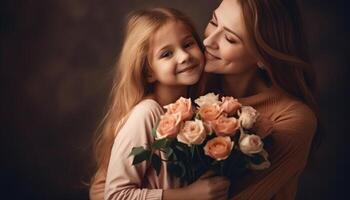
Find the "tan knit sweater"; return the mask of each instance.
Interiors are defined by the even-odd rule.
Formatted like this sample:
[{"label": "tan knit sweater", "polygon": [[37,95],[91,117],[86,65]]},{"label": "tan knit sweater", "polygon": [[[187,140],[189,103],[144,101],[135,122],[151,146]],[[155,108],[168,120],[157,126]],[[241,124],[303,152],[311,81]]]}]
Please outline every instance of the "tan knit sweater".
[{"label": "tan knit sweater", "polygon": [[239,186],[233,194],[233,200],[265,200],[269,199],[280,200],[284,200],[295,199],[298,183],[298,179],[303,170],[306,165],[311,143],[317,126],[317,121],[315,116],[311,109],[303,103],[272,87],[261,93],[245,98],[238,99],[242,104],[252,106],[271,121],[273,129],[270,136],[273,140],[273,144],[271,148],[267,149],[271,163],[271,167],[266,170],[253,173],[248,177],[241,180],[237,180],[235,184]]}]

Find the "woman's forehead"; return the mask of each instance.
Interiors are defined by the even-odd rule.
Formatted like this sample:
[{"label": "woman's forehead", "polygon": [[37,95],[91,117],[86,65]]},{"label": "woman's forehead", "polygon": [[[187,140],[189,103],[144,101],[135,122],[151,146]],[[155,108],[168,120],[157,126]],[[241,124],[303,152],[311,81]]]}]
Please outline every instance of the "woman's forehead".
[{"label": "woman's forehead", "polygon": [[240,4],[235,0],[223,0],[222,2],[216,10],[214,10],[213,15],[215,15],[216,16],[218,21],[221,25],[242,35],[244,32],[244,25],[243,16]]}]

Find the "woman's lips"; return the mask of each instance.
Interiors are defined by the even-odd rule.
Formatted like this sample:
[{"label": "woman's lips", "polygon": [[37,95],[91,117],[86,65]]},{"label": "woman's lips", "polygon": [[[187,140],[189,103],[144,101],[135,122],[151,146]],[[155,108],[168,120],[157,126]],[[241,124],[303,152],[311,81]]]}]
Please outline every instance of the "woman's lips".
[{"label": "woman's lips", "polygon": [[216,59],[220,59],[220,58],[215,56],[209,52],[210,51],[205,50],[205,55],[207,59],[211,60]]}]

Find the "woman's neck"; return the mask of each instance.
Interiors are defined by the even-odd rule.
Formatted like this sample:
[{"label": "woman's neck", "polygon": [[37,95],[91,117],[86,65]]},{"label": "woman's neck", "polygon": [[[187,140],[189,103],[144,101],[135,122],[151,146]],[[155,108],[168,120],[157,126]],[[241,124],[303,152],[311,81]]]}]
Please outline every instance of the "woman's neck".
[{"label": "woman's neck", "polygon": [[235,98],[240,98],[249,96],[257,94],[263,91],[268,88],[268,84],[258,75],[257,71],[254,71],[249,73],[237,75],[224,75],[222,85],[223,93],[228,96],[232,96]]},{"label": "woman's neck", "polygon": [[149,95],[149,98],[151,98],[158,102],[161,106],[167,105],[171,103],[173,103],[179,98],[182,96],[183,97],[187,97],[188,86],[175,86],[161,85],[157,85],[154,87],[154,91]]}]

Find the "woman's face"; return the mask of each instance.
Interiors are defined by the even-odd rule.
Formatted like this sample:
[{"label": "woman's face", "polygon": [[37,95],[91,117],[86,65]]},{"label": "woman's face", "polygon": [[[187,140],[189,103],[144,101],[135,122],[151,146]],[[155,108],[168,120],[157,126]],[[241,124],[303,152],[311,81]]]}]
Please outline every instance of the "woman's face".
[{"label": "woman's face", "polygon": [[249,71],[255,70],[257,66],[257,59],[255,55],[251,50],[248,44],[248,40],[243,18],[241,7],[237,1],[238,0],[223,0],[217,9],[213,13],[213,15],[207,26],[204,34],[205,38],[203,42],[206,49],[205,54],[207,61],[205,68],[206,72],[221,74],[240,74]]}]

